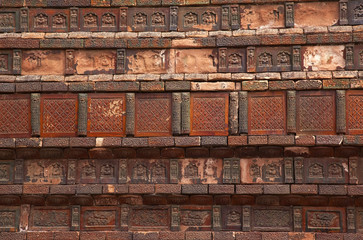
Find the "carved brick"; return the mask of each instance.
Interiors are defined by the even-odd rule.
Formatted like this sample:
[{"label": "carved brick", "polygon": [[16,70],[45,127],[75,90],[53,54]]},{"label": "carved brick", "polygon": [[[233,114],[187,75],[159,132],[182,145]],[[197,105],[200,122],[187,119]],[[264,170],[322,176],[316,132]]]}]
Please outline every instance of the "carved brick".
[{"label": "carved brick", "polygon": [[262,7],[256,4],[255,5],[249,4],[251,5],[246,4],[240,6],[241,18],[241,29],[259,29],[263,28],[267,26],[270,28],[281,28],[285,27],[285,19],[284,15],[285,13],[283,4],[266,4]]},{"label": "carved brick", "polygon": [[52,160],[28,160],[24,162],[24,184],[66,184],[67,164],[67,160],[57,160],[56,162]]},{"label": "carved brick", "polygon": [[356,211],[354,207],[349,207],[346,209],[347,213],[347,232],[354,233],[356,232]]},{"label": "carved brick", "polygon": [[18,231],[19,227],[20,215],[20,207],[0,207],[0,230],[1,232],[8,231]]},{"label": "carved brick", "polygon": [[12,51],[8,50],[4,50],[6,51],[0,51],[0,74],[12,74],[13,72],[13,55]]},{"label": "carved brick", "polygon": [[51,94],[47,95],[41,95],[41,109],[40,107],[41,117],[40,121],[41,127],[41,136],[47,137],[64,136],[76,136],[77,128],[77,114],[78,106],[77,95],[62,95]]},{"label": "carved brick", "polygon": [[121,215],[120,222],[121,230],[123,231],[127,231],[129,227],[129,222],[130,208],[129,206],[124,204],[124,205],[121,206]]},{"label": "carved brick", "polygon": [[240,174],[241,176],[240,169],[240,159],[236,158],[225,158],[223,161],[223,183],[232,183],[239,184],[240,182]]},{"label": "carved brick", "polygon": [[256,72],[256,51],[255,47],[249,47],[247,48],[246,59],[247,57],[246,64],[247,72]]},{"label": "carved brick", "polygon": [[172,130],[173,134],[177,134],[176,135],[181,133],[181,120],[182,122],[181,115],[181,104],[182,100],[181,93],[173,93],[172,96]]},{"label": "carved brick", "polygon": [[5,8],[1,9],[0,10],[0,32],[17,32],[20,30],[19,19],[19,11],[14,9],[8,9],[10,8],[4,9]]},{"label": "carved brick", "polygon": [[294,231],[296,232],[300,232],[302,231],[302,227],[303,221],[302,223],[303,219],[302,221],[303,216],[302,207],[294,207],[293,210],[293,217]]},{"label": "carved brick", "polygon": [[33,32],[69,32],[69,9],[35,9],[31,8],[29,11],[29,23],[30,27],[29,30]]},{"label": "carved brick", "polygon": [[215,63],[218,62],[218,49],[175,49],[175,69],[176,73],[216,73],[218,69],[218,64]]},{"label": "carved brick", "polygon": [[292,49],[289,47],[268,47],[266,48],[256,48],[255,56],[256,62],[256,70],[257,72],[280,71],[291,71],[292,69],[292,62],[293,64],[292,58],[293,60]]},{"label": "carved brick", "polygon": [[0,184],[11,184],[13,183],[14,175],[14,161],[0,161]]},{"label": "carved brick", "polygon": [[348,183],[348,174],[346,170],[348,163],[347,159],[331,158],[333,159],[319,158],[305,158],[303,165],[303,177],[305,183],[329,183],[333,184],[338,183]]},{"label": "carved brick", "polygon": [[26,7],[20,9],[20,24],[19,22],[20,27],[20,31],[23,32],[27,32],[29,29],[29,9]]},{"label": "carved brick", "polygon": [[133,93],[127,93],[126,96],[126,127],[125,132],[126,130],[126,135],[134,135],[135,131],[134,132],[135,126],[135,94]]},{"label": "carved brick", "polygon": [[216,184],[222,182],[222,161],[219,159],[182,159],[184,160],[179,160],[180,164],[180,168],[181,178],[179,183],[184,184]]},{"label": "carved brick", "polygon": [[297,133],[302,134],[335,134],[336,125],[335,114],[336,110],[335,103],[335,91],[299,91],[297,94],[297,99],[296,103],[297,111]]},{"label": "carved brick", "polygon": [[170,51],[165,49],[161,50],[127,50],[126,71],[128,73],[167,73],[169,69]]},{"label": "carved brick", "polygon": [[339,133],[344,134],[346,131],[346,92],[343,90],[337,90],[336,95],[336,122],[336,132]]},{"label": "carved brick", "polygon": [[208,7],[207,9],[204,7],[195,7],[193,8],[183,8],[179,9],[178,22],[178,30],[182,31],[203,30],[207,31],[216,30],[220,30],[221,8],[219,7]]},{"label": "carved brick", "polygon": [[360,233],[363,233],[363,208],[357,208],[356,211],[356,231]]},{"label": "carved brick", "polygon": [[179,8],[176,6],[171,6],[170,9],[170,26],[169,30],[172,31],[176,31],[178,28],[178,14]]},{"label": "carved brick", "polygon": [[[348,22],[350,25],[354,25],[363,24],[363,3],[359,0],[352,0],[348,1],[348,9],[347,14]],[[345,12],[341,9],[340,13],[342,14],[340,17],[341,19],[345,17],[344,14],[346,14],[346,10]]]},{"label": "carved brick", "polygon": [[80,50],[75,52],[75,56],[74,61],[77,63],[75,69],[77,74],[111,74],[115,73],[116,65],[115,67],[116,61],[116,51],[112,50],[101,50],[103,51],[95,50]]},{"label": "carved brick", "polygon": [[239,123],[238,116],[238,96],[238,92],[232,92],[234,93],[230,93],[229,100],[229,133],[232,134],[237,134],[239,129],[238,128],[238,121]]},{"label": "carved brick", "polygon": [[127,31],[127,27],[128,27],[127,23],[128,13],[128,7],[120,7],[120,14],[119,27],[119,31]]},{"label": "carved brick", "polygon": [[345,218],[346,220],[345,208],[334,208],[314,207],[316,208],[310,207],[303,207],[303,219],[304,231],[309,231],[309,232],[313,231],[336,232],[342,232],[346,231],[346,223]]},{"label": "carved brick", "polygon": [[290,133],[296,133],[296,91],[287,91],[287,132]]},{"label": "carved brick", "polygon": [[66,56],[65,61],[66,59],[65,70],[65,74],[72,75],[75,73],[75,61],[74,50],[68,49],[70,50],[66,50]]},{"label": "carved brick", "polygon": [[129,223],[130,229],[135,230],[168,230],[170,225],[170,210],[168,206],[147,207],[143,206],[144,207],[135,207],[131,208]]},{"label": "carved brick", "polygon": [[220,48],[219,51],[218,72],[245,72],[246,70],[246,56],[245,49],[234,49]]},{"label": "carved brick", "polygon": [[223,5],[221,11],[221,21],[220,19],[221,25],[221,30],[236,30],[240,28],[240,19],[239,6],[237,5]]},{"label": "carved brick", "polygon": [[34,230],[41,231],[54,229],[55,230],[63,230],[65,231],[70,230],[71,216],[71,211],[69,207],[33,207],[30,212],[30,216],[29,227],[30,230]]},{"label": "carved brick", "polygon": [[78,95],[78,132],[77,132],[79,136],[86,136],[87,134],[87,109],[88,103],[87,105],[88,98],[87,94],[83,94],[81,93],[79,94]]},{"label": "carved brick", "polygon": [[181,95],[182,99],[181,108],[181,130],[182,134],[189,134],[190,132],[190,112],[191,114],[190,107],[190,93],[182,93]]},{"label": "carved brick", "polygon": [[253,92],[248,94],[248,124],[249,128],[248,133],[254,135],[278,134],[282,134],[286,133],[286,92]]},{"label": "carved brick", "polygon": [[301,46],[293,46],[292,53],[292,70],[295,71],[301,71],[301,64],[302,66],[301,57]]},{"label": "carved brick", "polygon": [[346,98],[346,117],[347,133],[350,134],[362,134],[363,132],[363,121],[361,117],[363,113],[363,91],[347,91]]},{"label": "carved brick", "polygon": [[167,136],[171,135],[172,131],[171,126],[172,123],[171,118],[172,115],[171,110],[172,106],[171,101],[171,94],[137,94],[136,97],[135,110],[136,114],[135,125],[135,136]]},{"label": "carved brick", "polygon": [[104,160],[100,161],[92,160],[81,160],[78,162],[77,175],[77,182],[80,183],[117,183],[119,176],[119,172],[118,174],[119,168],[117,160]]},{"label": "carved brick", "polygon": [[126,63],[126,50],[124,49],[118,49],[117,52],[116,66],[116,70],[115,72],[119,74],[121,73],[125,73]]},{"label": "carved brick", "polygon": [[180,229],[180,207],[177,205],[172,205],[171,208],[171,218],[170,223],[171,221],[171,225],[170,227],[171,231],[179,231]]},{"label": "carved brick", "polygon": [[251,207],[249,206],[243,206],[242,209],[243,213],[242,216],[243,214],[242,223],[243,231],[250,231],[251,229]]},{"label": "carved brick", "polygon": [[210,206],[180,206],[181,213],[180,214],[180,221],[181,229],[182,231],[187,230],[201,230],[199,231],[211,230],[212,220],[212,207]]},{"label": "carved brick", "polygon": [[300,157],[296,157],[294,160],[294,171],[295,179],[295,183],[303,183],[304,162],[304,158]]},{"label": "carved brick", "polygon": [[286,2],[285,5],[285,27],[294,27],[294,3],[292,2]]},{"label": "carved brick", "polygon": [[80,230],[80,206],[72,206],[71,209],[71,230]]},{"label": "carved brick", "polygon": [[115,230],[119,228],[120,211],[118,207],[82,207],[81,210],[81,230],[96,230],[100,231],[109,230]]},{"label": "carved brick", "polygon": [[293,183],[294,181],[294,165],[293,158],[284,158],[284,169],[285,183]]},{"label": "carved brick", "polygon": [[88,136],[123,136],[125,132],[126,104],[125,94],[88,94],[88,126],[87,130]]},{"label": "carved brick", "polygon": [[253,207],[251,213],[251,230],[254,231],[292,231],[292,209],[289,207]]},{"label": "carved brick", "polygon": [[239,110],[238,108],[239,114],[239,133],[248,133],[248,95],[247,91],[242,91],[240,92],[239,92],[238,96]]},{"label": "carved brick", "polygon": [[349,183],[352,184],[361,184],[363,181],[363,176],[360,174],[359,173],[363,171],[363,162],[362,158],[355,157],[351,157],[350,159],[349,157]]},{"label": "carved brick", "polygon": [[225,230],[234,230],[241,231],[242,229],[242,218],[243,214],[242,213],[242,207],[240,206],[222,206],[222,229]]},{"label": "carved brick", "polygon": [[127,21],[129,26],[132,31],[168,31],[170,23],[170,17],[169,8],[162,8],[130,8],[128,11],[129,16]]},{"label": "carved brick", "polygon": [[15,160],[14,167],[14,183],[17,184],[23,184],[23,179],[24,173],[23,168],[24,170],[24,165],[23,160]]},{"label": "carved brick", "polygon": [[282,158],[254,158],[252,159],[241,159],[241,183],[284,183],[284,162]]},{"label": "carved brick", "polygon": [[75,184],[76,180],[76,176],[77,162],[76,160],[69,160],[68,163],[68,168],[67,172],[68,170],[67,177],[67,184]]},{"label": "carved brick", "polygon": [[130,160],[128,163],[128,172],[131,183],[158,183],[162,184],[165,183],[169,183],[169,179],[170,175],[169,170],[169,160]]},{"label": "carved brick", "polygon": [[228,93],[195,93],[191,95],[191,130],[190,135],[228,135],[228,110],[229,106],[228,101]]},{"label": "carved brick", "polygon": [[1,111],[0,118],[0,137],[30,137],[31,131],[31,118],[30,113],[31,103],[29,95],[0,95],[0,107]]},{"label": "carved brick", "polygon": [[21,50],[13,50],[13,57],[12,64],[13,64],[12,66],[13,74],[20,75],[21,73],[21,69],[22,55]]},{"label": "carved brick", "polygon": [[119,13],[118,9],[114,8],[113,9],[109,8],[83,8],[81,9],[80,10],[80,30],[83,31],[105,31],[103,32],[112,31],[116,31],[118,30],[119,22]]},{"label": "carved brick", "polygon": [[71,8],[70,9],[70,24],[69,22],[70,27],[70,31],[79,31],[80,27],[79,18],[79,9],[75,7]]},{"label": "carved brick", "polygon": [[25,75],[63,75],[65,72],[65,55],[64,51],[60,50],[26,50],[28,51],[23,51],[22,56],[22,64],[21,62],[22,70],[22,74]]}]

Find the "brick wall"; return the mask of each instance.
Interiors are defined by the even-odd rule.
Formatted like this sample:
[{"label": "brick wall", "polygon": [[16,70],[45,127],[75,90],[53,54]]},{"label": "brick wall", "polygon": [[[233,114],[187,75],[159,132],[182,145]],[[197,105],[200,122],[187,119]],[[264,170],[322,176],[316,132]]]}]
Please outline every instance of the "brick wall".
[{"label": "brick wall", "polygon": [[322,1],[246,0],[76,0],[0,0],[0,239],[43,239],[72,240],[107,239],[138,240],[155,239],[212,240],[337,239],[342,240],[363,239],[363,61],[363,0]]}]

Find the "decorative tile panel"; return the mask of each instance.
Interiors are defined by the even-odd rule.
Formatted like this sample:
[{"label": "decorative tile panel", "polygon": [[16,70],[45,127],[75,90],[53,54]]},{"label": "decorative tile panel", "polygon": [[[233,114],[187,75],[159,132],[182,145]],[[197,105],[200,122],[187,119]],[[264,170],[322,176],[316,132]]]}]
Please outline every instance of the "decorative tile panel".
[{"label": "decorative tile panel", "polygon": [[126,109],[125,94],[88,94],[88,136],[123,136],[125,132],[125,115]]},{"label": "decorative tile panel", "polygon": [[253,92],[248,94],[248,116],[249,134],[254,135],[279,134],[284,134],[286,131],[286,92]]},{"label": "decorative tile panel", "polygon": [[149,207],[143,206],[141,207],[135,207],[131,208],[129,223],[130,229],[139,231],[144,230],[168,230],[170,223],[170,210],[168,206],[161,206]]},{"label": "decorative tile panel", "polygon": [[316,207],[303,207],[303,219],[304,231],[309,232],[344,232],[346,228],[346,224],[345,209],[343,208],[336,208],[330,207],[332,208]]},{"label": "decorative tile panel", "polygon": [[161,50],[127,50],[126,67],[126,72],[130,74],[135,73],[166,73],[170,71],[169,67],[172,63],[169,63],[170,59],[170,50],[163,49]]},{"label": "decorative tile panel", "polygon": [[30,137],[31,131],[30,101],[30,95],[0,95],[0,137]]},{"label": "decorative tile panel", "polygon": [[116,8],[110,9],[112,8],[82,8],[84,9],[80,9],[80,27],[81,31],[100,31],[104,32],[111,31],[116,31],[118,30],[119,20],[119,10]]},{"label": "decorative tile panel", "polygon": [[281,158],[253,158],[251,159],[241,159],[241,183],[284,183],[284,160]]},{"label": "decorative tile panel", "polygon": [[19,31],[19,11],[14,9],[6,8],[7,9],[3,8],[4,9],[0,9],[0,32],[15,32]]},{"label": "decorative tile panel", "polygon": [[0,161],[0,184],[11,184],[13,183],[14,175],[14,161]]},{"label": "decorative tile panel", "polygon": [[35,9],[31,8],[29,11],[29,15],[30,31],[35,32],[68,32],[69,28],[69,9]]},{"label": "decorative tile panel", "polygon": [[132,160],[128,161],[128,177],[132,183],[169,183],[169,160],[148,160],[139,160]]},{"label": "decorative tile panel", "polygon": [[76,136],[77,126],[77,116],[78,106],[77,95],[61,95],[51,94],[49,95],[41,95],[41,136],[47,137],[60,136]]},{"label": "decorative tile panel", "polygon": [[65,72],[65,52],[62,50],[28,50],[22,52],[22,64],[21,62],[22,69],[22,74],[25,75],[63,75]]},{"label": "decorative tile panel", "polygon": [[12,74],[13,72],[13,55],[12,51],[8,50],[4,51],[0,51],[0,74]]},{"label": "decorative tile panel", "polygon": [[217,184],[222,182],[222,164],[223,164],[221,159],[184,159],[179,161],[179,167],[181,175],[179,184]]},{"label": "decorative tile panel", "polygon": [[30,230],[45,231],[43,230],[61,230],[70,231],[71,216],[71,212],[69,207],[34,207],[31,210],[29,224]]},{"label": "decorative tile panel", "polygon": [[0,230],[1,232],[8,231],[17,231],[19,230],[20,214],[20,207],[0,207]]},{"label": "decorative tile panel", "polygon": [[242,213],[242,207],[240,206],[222,206],[222,229],[225,230],[234,230],[241,231],[242,229],[242,218],[243,214]]},{"label": "decorative tile panel", "polygon": [[191,96],[191,130],[190,135],[228,135],[228,119],[229,97],[228,93],[192,93]]},{"label": "decorative tile panel", "polygon": [[[363,3],[359,0],[349,0],[348,2],[348,6],[347,15],[348,21],[350,25],[354,25],[363,24]],[[346,9],[345,11],[341,11],[341,14],[346,14]]]},{"label": "decorative tile panel", "polygon": [[204,231],[211,230],[212,218],[212,207],[210,206],[180,206],[180,229],[181,231],[190,230],[197,230]]},{"label": "decorative tile panel", "polygon": [[363,134],[363,91],[347,91],[346,98],[346,108],[347,114],[346,112],[347,130],[348,134]]},{"label": "decorative tile panel", "polygon": [[116,65],[116,50],[101,50],[103,51],[95,50],[78,50],[80,51],[75,51],[74,60],[76,64],[75,69],[75,74],[111,74],[115,73]]},{"label": "decorative tile panel", "polygon": [[335,112],[336,112],[335,105],[336,105],[335,98],[335,91],[301,91],[297,93],[297,134],[334,134],[336,129]]},{"label": "decorative tile panel", "polygon": [[356,226],[357,232],[362,233],[363,233],[363,208],[357,208],[356,211]]},{"label": "decorative tile panel", "polygon": [[94,230],[98,231],[111,230],[115,230],[119,227],[120,211],[119,207],[82,207],[81,210],[81,230]]},{"label": "decorative tile panel", "polygon": [[117,183],[119,174],[118,176],[119,167],[117,160],[109,160],[103,159],[101,160],[78,160],[77,177],[77,182],[80,183]]},{"label": "decorative tile panel", "polygon": [[24,163],[24,184],[66,184],[67,166],[67,160],[56,160],[58,161],[50,160],[26,160]]},{"label": "decorative tile panel", "polygon": [[246,72],[246,51],[247,50],[243,49],[220,48],[219,51],[218,71],[221,72]]},{"label": "decorative tile panel", "polygon": [[292,51],[291,47],[268,47],[266,48],[256,48],[255,56],[256,66],[256,71],[258,72],[281,71],[291,71],[292,69],[292,62],[293,58]]},{"label": "decorative tile panel", "polygon": [[287,232],[292,231],[292,209],[289,207],[253,207],[251,217],[251,231],[282,231]]},{"label": "decorative tile panel", "polygon": [[172,121],[171,116],[172,116],[171,111],[172,106],[171,101],[171,94],[136,94],[135,129],[135,136],[166,136],[171,135],[171,125]]},{"label": "decorative tile panel", "polygon": [[129,16],[127,21],[129,30],[136,31],[168,31],[169,29],[170,20],[169,8],[129,8],[128,12]]},{"label": "decorative tile panel", "polygon": [[207,7],[209,8],[201,7],[195,7],[193,8],[188,7],[184,8],[180,8],[178,15],[178,31],[187,31],[206,30],[204,31],[218,30],[220,29],[221,21],[221,7]]}]

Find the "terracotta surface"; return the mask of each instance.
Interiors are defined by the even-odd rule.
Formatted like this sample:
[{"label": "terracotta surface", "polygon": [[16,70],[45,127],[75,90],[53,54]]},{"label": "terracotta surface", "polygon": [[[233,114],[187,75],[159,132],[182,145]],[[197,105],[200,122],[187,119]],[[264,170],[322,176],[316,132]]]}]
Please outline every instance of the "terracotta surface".
[{"label": "terracotta surface", "polygon": [[343,55],[344,50],[344,46],[334,45],[336,46],[316,46],[302,47],[302,51],[301,53],[303,60],[303,67],[305,71],[313,71],[336,70],[342,70],[345,66],[345,61]]},{"label": "terracotta surface", "polygon": [[337,24],[339,20],[339,2],[312,2],[310,3],[296,3],[294,7],[295,19],[295,27],[303,27],[324,26],[332,26]]},{"label": "terracotta surface", "polygon": [[75,65],[76,65],[75,69],[77,74],[97,74],[114,73],[115,69],[116,57],[116,52],[112,50],[100,51],[94,50],[90,50],[86,51],[84,50],[80,50],[75,52]]},{"label": "terracotta surface", "polygon": [[29,51],[24,51],[22,58],[22,75],[51,75],[64,74],[65,68],[65,53],[61,50],[33,50]]},{"label": "terracotta surface", "polygon": [[189,50],[185,49],[180,50],[176,50],[175,56],[176,58],[176,73],[208,73],[217,72],[217,67],[218,61],[217,54],[216,50],[210,49],[191,49]]},{"label": "terracotta surface", "polygon": [[261,29],[276,28],[280,28],[284,27],[284,5],[280,4],[267,4],[262,7],[258,5],[244,5],[240,7],[241,21],[241,29]]}]

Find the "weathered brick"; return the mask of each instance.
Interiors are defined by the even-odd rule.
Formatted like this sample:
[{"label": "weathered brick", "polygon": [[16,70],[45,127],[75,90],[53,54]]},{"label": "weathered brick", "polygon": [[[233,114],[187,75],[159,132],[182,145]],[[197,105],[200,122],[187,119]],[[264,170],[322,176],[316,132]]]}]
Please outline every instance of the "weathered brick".
[{"label": "weathered brick", "polygon": [[218,185],[210,184],[209,187],[209,194],[234,194],[234,185]]},{"label": "weathered brick", "polygon": [[236,185],[236,194],[262,194],[263,192],[263,185]]},{"label": "weathered brick", "polygon": [[268,144],[273,145],[294,145],[295,143],[295,136],[291,135],[281,135],[283,136],[275,135],[269,135],[268,138]]},{"label": "weathered brick", "polygon": [[343,136],[331,135],[317,135],[316,138],[316,144],[319,145],[331,145],[335,146],[342,145],[343,141]]},{"label": "weathered brick", "polygon": [[49,192],[49,186],[45,185],[24,185],[23,188],[23,194],[48,194]]},{"label": "weathered brick", "polygon": [[267,90],[269,82],[267,80],[265,81],[242,81],[242,90],[247,91],[260,91]]},{"label": "weathered brick", "polygon": [[296,184],[292,184],[291,187],[291,193],[294,194],[298,194],[311,195],[318,194],[318,186],[316,185],[312,185]]},{"label": "weathered brick", "polygon": [[268,136],[248,136],[248,144],[251,145],[264,145],[268,143]]},{"label": "weathered brick", "polygon": [[161,153],[160,153],[162,158],[185,158],[185,150],[182,148],[163,148],[162,150],[161,148]]},{"label": "weathered brick", "polygon": [[288,185],[264,185],[264,194],[290,194],[290,186]]},{"label": "weathered brick", "polygon": [[181,147],[185,147],[200,146],[201,144],[201,137],[175,137],[175,145]]},{"label": "weathered brick", "polygon": [[182,194],[208,194],[208,185],[195,184],[193,185],[182,185]]},{"label": "weathered brick", "polygon": [[212,235],[211,232],[207,231],[200,232],[194,231],[186,231],[185,238],[185,240],[210,240],[212,239]]},{"label": "weathered brick", "polygon": [[79,194],[102,194],[102,185],[98,184],[81,184],[76,186],[76,193]]},{"label": "weathered brick", "polygon": [[357,186],[350,185],[352,186],[348,186],[348,195],[359,196],[363,195],[363,185],[355,185]]},{"label": "weathered brick", "polygon": [[181,194],[181,185],[177,184],[156,184],[155,187],[155,193],[164,194]]},{"label": "weathered brick", "polygon": [[154,193],[155,189],[155,186],[152,184],[132,184],[130,185],[129,186],[129,193],[132,194],[150,194]]},{"label": "weathered brick", "polygon": [[323,82],[320,80],[300,80],[295,83],[295,86],[296,90],[303,90],[318,89],[322,89],[323,85]]},{"label": "weathered brick", "polygon": [[139,158],[160,158],[160,149],[158,148],[140,148],[136,150],[136,157]]},{"label": "weathered brick", "polygon": [[206,137],[202,137],[201,142],[203,146],[226,146],[227,144],[227,137],[219,136],[204,136]]}]

